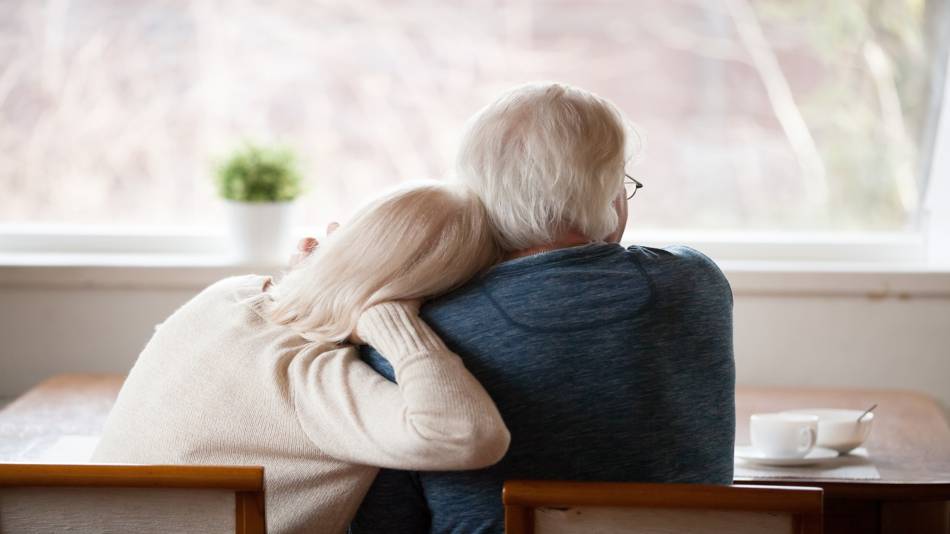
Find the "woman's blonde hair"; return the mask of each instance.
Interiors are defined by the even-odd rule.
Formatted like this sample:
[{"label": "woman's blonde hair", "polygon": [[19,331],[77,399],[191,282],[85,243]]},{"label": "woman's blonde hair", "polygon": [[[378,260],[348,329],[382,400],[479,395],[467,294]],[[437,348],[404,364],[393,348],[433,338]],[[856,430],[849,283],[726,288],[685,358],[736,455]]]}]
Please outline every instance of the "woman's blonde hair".
[{"label": "woman's blonde hair", "polygon": [[308,339],[320,341],[342,341],[351,335],[362,312],[373,305],[385,301],[427,299],[451,291],[499,260],[500,251],[492,235],[486,210],[478,198],[468,190],[439,184],[426,184],[394,192],[371,203],[320,245],[311,256],[289,272],[269,291],[272,301],[267,310],[272,322],[291,326]]}]

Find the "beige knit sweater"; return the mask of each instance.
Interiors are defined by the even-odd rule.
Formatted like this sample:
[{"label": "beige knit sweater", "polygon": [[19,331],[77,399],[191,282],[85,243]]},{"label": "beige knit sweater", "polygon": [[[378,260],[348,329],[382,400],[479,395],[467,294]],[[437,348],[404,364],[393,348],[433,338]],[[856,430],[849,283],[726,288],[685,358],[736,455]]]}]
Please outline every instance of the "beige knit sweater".
[{"label": "beige knit sweater", "polygon": [[130,372],[111,413],[93,461],[106,463],[264,465],[267,523],[270,534],[297,532],[343,533],[380,466],[416,470],[474,469],[497,463],[507,450],[510,436],[496,408],[482,387],[413,310],[398,304],[380,304],[363,314],[357,332],[393,364],[398,386],[381,377],[359,359],[354,347],[310,343],[286,327],[271,324],[260,316],[268,277],[243,276],[223,280],[204,290],[160,325]]}]

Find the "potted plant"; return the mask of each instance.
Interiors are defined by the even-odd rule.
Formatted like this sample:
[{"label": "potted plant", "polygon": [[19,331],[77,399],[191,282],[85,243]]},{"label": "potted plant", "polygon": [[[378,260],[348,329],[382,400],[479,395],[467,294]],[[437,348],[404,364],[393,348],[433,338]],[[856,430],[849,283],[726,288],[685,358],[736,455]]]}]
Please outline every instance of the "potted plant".
[{"label": "potted plant", "polygon": [[248,143],[218,166],[216,174],[219,195],[226,201],[233,248],[236,258],[245,263],[267,264],[281,261],[291,249],[290,245],[295,201],[302,192],[302,179],[294,153],[288,148],[256,145]]}]

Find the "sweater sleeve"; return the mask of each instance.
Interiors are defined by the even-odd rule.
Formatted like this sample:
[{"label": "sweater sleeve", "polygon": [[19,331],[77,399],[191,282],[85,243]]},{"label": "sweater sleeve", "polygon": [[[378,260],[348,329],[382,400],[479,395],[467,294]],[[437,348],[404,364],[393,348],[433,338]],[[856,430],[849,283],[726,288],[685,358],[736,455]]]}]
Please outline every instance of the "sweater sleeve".
[{"label": "sweater sleeve", "polygon": [[360,360],[354,347],[345,347],[327,352],[300,356],[290,367],[290,379],[297,415],[304,430],[317,447],[330,456],[354,463],[401,469],[426,470],[476,469],[496,463],[507,452],[510,436],[497,409],[485,390],[465,368],[461,361],[417,315],[414,310],[397,303],[384,303],[367,310],[359,321],[359,335],[382,353],[393,365],[398,383],[392,384]]}]

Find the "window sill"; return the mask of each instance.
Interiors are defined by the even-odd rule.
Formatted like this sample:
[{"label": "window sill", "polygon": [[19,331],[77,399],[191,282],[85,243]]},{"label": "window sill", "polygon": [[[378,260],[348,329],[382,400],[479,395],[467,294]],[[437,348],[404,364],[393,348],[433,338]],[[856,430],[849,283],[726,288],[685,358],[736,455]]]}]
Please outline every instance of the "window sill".
[{"label": "window sill", "polygon": [[[284,266],[239,264],[223,255],[170,254],[93,254],[8,253],[0,255],[0,288],[96,289],[197,290],[223,277],[247,273],[278,274]],[[737,296],[840,296],[876,299],[950,298],[950,266],[932,266],[919,262],[907,263],[816,261],[765,261],[729,260],[718,262]]]},{"label": "window sill", "polygon": [[0,287],[11,288],[40,288],[79,289],[88,288],[115,289],[186,289],[197,290],[225,277],[248,273],[277,274],[283,266],[240,264],[223,255],[177,254],[123,254],[103,253],[99,254],[57,253],[0,253]]},{"label": "window sill", "polygon": [[737,296],[857,297],[873,299],[950,298],[950,266],[933,266],[922,263],[837,262],[754,261],[724,261],[718,263],[732,285],[733,291]]}]

